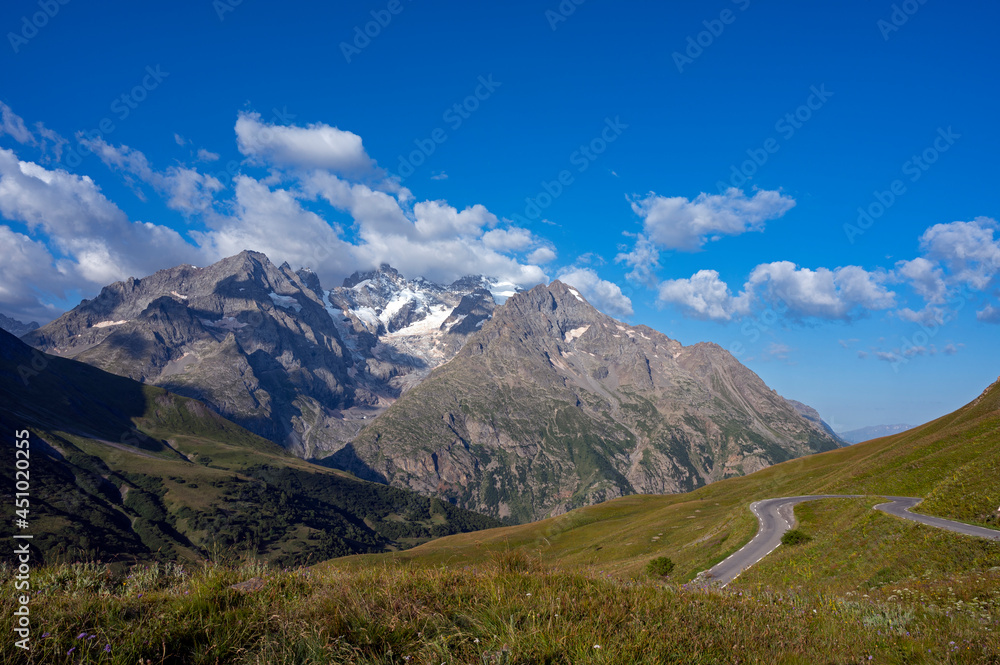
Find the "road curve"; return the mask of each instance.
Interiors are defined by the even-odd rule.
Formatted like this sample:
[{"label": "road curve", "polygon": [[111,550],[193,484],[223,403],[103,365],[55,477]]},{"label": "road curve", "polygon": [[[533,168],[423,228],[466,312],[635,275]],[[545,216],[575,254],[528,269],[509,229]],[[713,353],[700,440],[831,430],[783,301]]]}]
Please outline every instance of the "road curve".
[{"label": "road curve", "polygon": [[[806,501],[835,498],[864,498],[864,495],[806,495],[802,496],[767,499],[751,503],[750,508],[757,518],[759,524],[757,533],[749,543],[726,559],[698,576],[698,580],[717,586],[725,586],[737,577],[746,569],[757,563],[780,545],[782,535],[795,525],[794,506]],[[968,525],[963,523],[912,513],[908,510],[918,504],[923,499],[908,497],[886,497],[890,502],[877,505],[876,509],[894,516],[962,534],[987,538],[1000,541],[1000,531]]]},{"label": "road curve", "polygon": [[966,535],[1000,541],[1000,531],[988,528],[975,526],[963,523],[911,512],[910,509],[920,503],[923,499],[906,497],[890,497],[890,502],[873,506],[876,510],[908,520]]}]

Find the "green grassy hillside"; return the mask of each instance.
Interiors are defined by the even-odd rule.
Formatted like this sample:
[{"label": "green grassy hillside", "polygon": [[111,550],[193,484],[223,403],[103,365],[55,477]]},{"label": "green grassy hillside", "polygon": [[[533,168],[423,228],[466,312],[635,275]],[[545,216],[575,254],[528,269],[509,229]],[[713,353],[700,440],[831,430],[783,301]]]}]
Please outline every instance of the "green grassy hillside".
[{"label": "green grassy hillside", "polygon": [[[724,480],[686,494],[663,496],[632,496],[578,510],[539,522],[441,539],[392,557],[396,560],[421,565],[465,565],[483,562],[497,552],[517,549],[537,555],[556,568],[598,570],[622,576],[637,576],[651,557],[668,556],[677,564],[674,579],[689,579],[740,548],[755,534],[757,523],[747,506],[755,500],[783,496],[829,493],[920,496],[928,499],[918,509],[929,514],[996,528],[1000,490],[1000,382],[987,389],[980,398],[952,414],[907,432],[846,448],[788,461],[745,477]],[[1000,565],[997,545],[982,546],[982,551],[960,554],[970,539],[936,531],[867,510],[878,501],[873,499],[854,504],[829,502],[828,515],[848,515],[837,519],[837,532],[857,541],[855,549],[834,545],[834,532],[814,539],[809,549],[817,566],[837,566],[846,558],[865,559],[871,567],[879,557],[878,548],[864,548],[858,533],[872,532],[884,540],[895,530],[900,535],[893,546],[898,560],[926,561],[927,538],[940,540],[938,547],[956,547],[955,556],[937,572],[957,571],[969,566]],[[783,579],[780,569],[767,574],[770,558],[761,564],[759,582]],[[363,557],[345,560],[335,565],[368,565],[378,558]],[[820,507],[799,507],[813,515],[823,514]],[[904,576],[911,565],[882,577]],[[831,522],[804,522],[810,530]]]},{"label": "green grassy hillside", "polygon": [[137,559],[190,560],[211,556],[256,557],[282,565],[309,563],[357,552],[377,552],[408,547],[438,536],[496,525],[495,521],[407,491],[357,480],[345,473],[318,467],[286,453],[283,449],[218,416],[201,403],[70,360],[40,354],[0,330],[0,416],[3,422],[1,472],[8,478],[14,478],[14,432],[30,430],[30,522],[38,561]]}]

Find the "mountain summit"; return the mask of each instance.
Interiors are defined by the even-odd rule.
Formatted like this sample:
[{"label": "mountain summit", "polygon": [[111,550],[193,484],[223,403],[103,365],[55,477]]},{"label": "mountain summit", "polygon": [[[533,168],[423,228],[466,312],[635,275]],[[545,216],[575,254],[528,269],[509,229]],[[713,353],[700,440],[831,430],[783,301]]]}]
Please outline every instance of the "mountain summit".
[{"label": "mountain summit", "polygon": [[527,521],[631,493],[669,493],[689,490],[720,479],[745,474],[794,457],[839,447],[836,439],[820,424],[800,416],[794,405],[768,388],[759,377],[714,343],[685,346],[646,326],[628,326],[599,312],[572,286],[556,281],[513,296],[467,342],[456,356],[401,398],[329,462],[356,473],[439,496],[479,512]]},{"label": "mountain summit", "polygon": [[338,450],[367,423],[434,367],[454,356],[467,335],[469,315],[479,324],[491,315],[494,306],[486,278],[466,278],[467,285],[457,291],[422,280],[408,281],[388,266],[349,278],[342,287],[325,292],[317,276],[309,270],[294,271],[286,264],[277,266],[261,253],[246,251],[207,267],[180,266],[140,279],[133,278],[105,287],[98,296],[23,338],[45,352],[74,358],[114,373],[205,401],[221,415],[306,457]]}]

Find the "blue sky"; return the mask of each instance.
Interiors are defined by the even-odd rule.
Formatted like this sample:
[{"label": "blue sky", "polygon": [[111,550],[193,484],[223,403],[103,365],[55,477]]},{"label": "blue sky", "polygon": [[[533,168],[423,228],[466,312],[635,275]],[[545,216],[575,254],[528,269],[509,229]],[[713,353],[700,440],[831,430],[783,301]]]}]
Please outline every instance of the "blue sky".
[{"label": "blue sky", "polygon": [[448,2],[266,3],[259,0],[88,4],[73,0],[11,1],[0,7],[0,236],[6,257],[0,271],[0,313],[45,322],[112,281],[185,262],[201,265],[249,247],[315,270],[331,285],[353,270],[387,260],[408,275],[447,280],[469,272],[488,272],[526,286],[558,277],[573,283],[606,312],[660,330],[686,344],[709,340],[726,347],[783,395],[812,404],[837,428],[929,420],[967,403],[1000,374],[996,341],[1000,318],[1000,189],[996,188],[999,46],[993,33],[1000,6],[975,2],[762,2],[751,0],[680,3],[541,2],[469,3]]}]

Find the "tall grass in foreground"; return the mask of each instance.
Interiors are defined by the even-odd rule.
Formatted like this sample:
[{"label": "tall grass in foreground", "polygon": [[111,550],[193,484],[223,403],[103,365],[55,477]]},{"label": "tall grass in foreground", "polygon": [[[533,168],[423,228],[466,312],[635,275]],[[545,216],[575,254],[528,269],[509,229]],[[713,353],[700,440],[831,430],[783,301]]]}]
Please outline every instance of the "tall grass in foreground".
[{"label": "tall grass in foreground", "polygon": [[[271,570],[254,563],[230,566],[211,564],[189,570],[170,565],[135,568],[119,572],[98,564],[61,565],[34,571],[33,582],[38,592],[32,601],[33,645],[29,655],[13,647],[10,594],[2,598],[3,663],[227,664],[428,663],[992,663],[1000,662],[1000,570],[976,571],[933,582],[908,580],[873,591],[870,596],[814,594],[761,588],[719,592],[646,579],[618,580],[595,573],[587,575],[551,571],[519,552],[509,552],[480,567],[454,570],[387,565],[358,570]],[[949,599],[947,603],[925,603],[936,593]],[[11,570],[3,569],[4,584],[10,584]],[[231,586],[252,580],[240,590]]]}]

